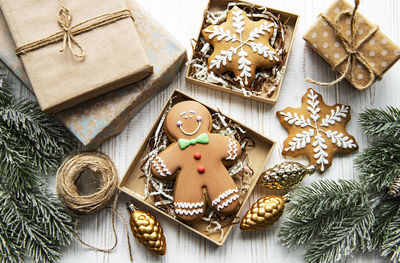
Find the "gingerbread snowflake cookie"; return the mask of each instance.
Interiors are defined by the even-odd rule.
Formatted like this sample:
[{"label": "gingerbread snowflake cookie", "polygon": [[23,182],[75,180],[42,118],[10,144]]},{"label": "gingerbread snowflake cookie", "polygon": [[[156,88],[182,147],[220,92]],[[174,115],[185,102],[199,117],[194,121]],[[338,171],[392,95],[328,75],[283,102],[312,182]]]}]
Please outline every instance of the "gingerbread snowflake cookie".
[{"label": "gingerbread snowflake cookie", "polygon": [[339,104],[331,106],[325,104],[320,94],[310,88],[302,98],[302,106],[299,108],[293,108],[289,107],[276,113],[281,123],[289,131],[289,136],[284,142],[282,154],[295,157],[301,155],[306,155],[311,163],[317,166],[319,171],[322,173],[331,166],[333,156],[337,153],[349,153],[359,148],[354,137],[349,134],[346,130],[346,126],[351,118],[350,113],[350,106]]},{"label": "gingerbread snowflake cookie", "polygon": [[223,215],[232,214],[239,205],[239,193],[234,181],[223,164],[226,161],[231,162],[237,160],[241,155],[241,148],[239,142],[232,138],[217,134],[210,133],[212,126],[212,118],[207,108],[195,101],[184,101],[173,106],[166,116],[164,123],[164,129],[168,138],[173,142],[152,161],[152,174],[160,180],[171,180],[176,177],[174,193],[174,210],[177,218],[184,221],[191,222],[201,218],[205,211],[206,201],[215,212]]},{"label": "gingerbread snowflake cookie", "polygon": [[214,51],[208,59],[208,65],[209,69],[216,73],[221,74],[229,71],[234,73],[235,79],[239,81],[240,85],[244,87],[249,87],[255,78],[257,68],[262,68],[269,69],[280,61],[276,51],[270,46],[269,41],[273,34],[274,28],[274,23],[263,19],[256,21],[250,20],[245,12],[236,6],[235,6],[228,12],[226,22],[220,25],[211,25],[202,30],[202,34],[206,42],[210,43],[213,47]]}]

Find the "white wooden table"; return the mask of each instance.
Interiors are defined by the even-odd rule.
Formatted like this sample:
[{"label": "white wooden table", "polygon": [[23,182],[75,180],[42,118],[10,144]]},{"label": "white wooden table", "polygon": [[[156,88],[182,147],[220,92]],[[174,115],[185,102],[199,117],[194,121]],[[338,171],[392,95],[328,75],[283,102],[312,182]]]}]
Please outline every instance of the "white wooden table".
[{"label": "white wooden table", "polygon": [[[104,143],[100,150],[110,155],[115,162],[121,178],[164,103],[173,89],[177,87],[214,107],[218,107],[224,112],[278,142],[268,163],[268,168],[286,159],[280,154],[282,144],[288,133],[280,125],[275,112],[289,106],[299,107],[302,94],[311,86],[323,95],[326,103],[331,104],[339,103],[351,105],[353,119],[348,126],[349,132],[356,137],[361,150],[368,146],[368,139],[363,134],[356,121],[358,114],[368,107],[383,107],[387,105],[400,106],[400,62],[387,72],[382,80],[365,92],[358,92],[346,82],[340,83],[334,87],[324,88],[310,85],[304,81],[306,74],[318,80],[327,81],[332,80],[335,76],[326,62],[304,44],[302,36],[315,20],[318,14],[326,9],[331,4],[332,0],[255,0],[257,3],[277,9],[299,14],[300,20],[281,93],[277,104],[272,106],[193,85],[186,84],[184,77],[185,68],[176,76],[171,86],[154,97],[130,123],[122,133]],[[220,248],[162,216],[155,214],[163,226],[167,242],[167,254],[163,257],[154,256],[145,250],[140,244],[133,240],[133,250],[134,262],[246,262],[303,262],[303,249],[289,250],[281,246],[277,238],[279,223],[263,231],[244,234],[235,226],[224,246]],[[207,0],[137,0],[187,48],[191,52],[189,40],[197,35]],[[400,2],[396,0],[370,0],[361,2],[359,10],[375,24],[396,43],[400,45]],[[122,223],[118,221],[117,229],[119,238],[119,245],[114,252],[106,254],[88,249],[75,241],[65,251],[61,262],[129,262],[127,245]],[[81,236],[83,240],[100,247],[110,247],[113,243],[109,209],[96,214],[82,218]],[[305,185],[314,180],[327,179],[348,179],[357,178],[357,172],[352,165],[357,153],[335,157],[332,166],[323,176],[317,175],[307,178]],[[382,262],[378,256],[356,256],[351,262]],[[250,203],[245,204],[246,209],[255,201],[264,194],[263,189],[256,188],[250,199]],[[124,208],[128,196],[122,195],[119,207],[128,218]],[[306,159],[298,158],[296,160],[306,163]],[[49,183],[54,187],[54,178]]]}]

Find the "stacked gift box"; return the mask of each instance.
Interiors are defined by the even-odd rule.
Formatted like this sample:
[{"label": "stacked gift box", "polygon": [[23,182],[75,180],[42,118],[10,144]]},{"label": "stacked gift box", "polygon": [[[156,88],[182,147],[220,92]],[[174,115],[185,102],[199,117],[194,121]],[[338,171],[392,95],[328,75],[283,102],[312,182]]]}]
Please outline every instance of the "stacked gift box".
[{"label": "stacked gift box", "polygon": [[[75,5],[69,3],[74,23],[97,15],[122,9],[127,9],[131,11],[133,19],[125,19],[90,31],[76,36],[76,39],[85,50],[86,54],[84,61],[78,62],[67,51],[60,55],[61,42],[21,55],[22,61],[15,55],[15,42],[19,45],[46,36],[52,32],[58,32],[57,23],[52,25],[57,17],[57,1],[51,4],[47,0],[37,5],[42,7],[49,8],[54,15],[46,23],[51,24],[50,29],[25,40],[13,40],[8,28],[15,23],[14,34],[20,35],[19,30],[31,30],[18,25],[14,20],[13,7],[21,3],[17,2],[2,4],[3,13],[8,12],[7,24],[2,15],[0,19],[0,30],[3,35],[7,36],[1,44],[1,59],[17,76],[25,85],[33,89],[43,110],[48,111],[56,115],[79,140],[90,149],[96,148],[109,137],[122,131],[128,122],[156,93],[169,85],[186,59],[186,51],[163,27],[150,16],[133,0],[127,0],[123,2],[113,1],[107,1],[100,7],[95,2],[96,8],[87,8],[98,13],[80,15],[80,8],[77,0]],[[44,67],[51,71],[56,63],[67,63],[68,69],[60,69],[60,77],[47,77],[35,72],[38,68],[36,61],[46,56],[53,67]],[[108,36],[110,43],[118,42],[115,47],[103,41],[99,41],[99,47],[94,44],[102,38],[90,42],[91,34],[96,38],[97,34],[102,35],[114,30],[117,25],[117,30],[122,27],[117,35]],[[81,87],[82,82],[89,84],[92,79],[96,81],[88,88],[90,95],[81,89],[73,93],[75,87]],[[57,99],[62,98],[63,90],[68,98],[68,106],[58,107]],[[83,67],[89,67],[78,83],[73,81],[77,79],[75,70],[81,71]],[[106,53],[102,56],[112,58],[115,63],[98,57],[96,62],[91,57],[97,57],[100,51]],[[134,33],[131,39],[120,39],[120,35],[126,35],[125,31]],[[63,78],[61,87],[54,83],[53,78]],[[99,81],[99,75],[105,75],[109,79]],[[132,73],[121,73],[119,67]],[[131,58],[125,50],[133,50]],[[109,72],[113,72],[119,76],[110,76]],[[50,56],[55,56],[59,60],[54,61]],[[31,72],[26,73],[25,69],[32,68]],[[42,79],[42,83],[36,83],[38,78]],[[47,106],[47,101],[52,103],[52,107]],[[71,102],[72,94],[81,94],[75,96]],[[66,70],[71,75],[64,75]],[[85,78],[94,74],[93,78]],[[36,79],[36,73],[41,76]],[[37,19],[36,16],[28,19]],[[99,68],[105,69],[102,73]],[[140,68],[138,70],[129,67]],[[133,79],[128,75],[134,75]]]}]

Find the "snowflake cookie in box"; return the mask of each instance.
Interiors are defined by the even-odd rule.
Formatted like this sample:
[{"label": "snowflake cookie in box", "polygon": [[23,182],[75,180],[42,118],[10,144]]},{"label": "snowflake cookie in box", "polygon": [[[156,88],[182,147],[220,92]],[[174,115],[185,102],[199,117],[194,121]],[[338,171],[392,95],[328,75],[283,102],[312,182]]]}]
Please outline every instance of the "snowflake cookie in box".
[{"label": "snowflake cookie in box", "polygon": [[243,2],[226,3],[225,8],[216,5],[214,1],[210,1],[199,37],[197,41],[192,60],[188,62],[189,66],[186,79],[190,82],[208,87],[272,104],[276,103],[282,78],[285,70],[296,24],[298,16]]},{"label": "snowflake cookie in box", "polygon": [[255,78],[255,74],[256,68],[262,67],[268,69],[280,62],[277,52],[269,43],[274,31],[274,22],[263,19],[256,21],[250,20],[245,12],[236,6],[235,6],[228,12],[226,22],[220,25],[211,25],[201,31],[206,42],[211,44],[214,49],[211,55],[208,59],[208,65],[209,69],[218,74],[224,73],[230,71],[234,73],[235,79],[242,86],[248,88]]},{"label": "snowflake cookie in box", "polygon": [[310,88],[302,98],[302,106],[299,108],[293,108],[289,107],[276,113],[283,127],[287,129],[289,133],[288,137],[284,142],[282,154],[295,157],[302,155],[306,155],[310,163],[316,165],[320,173],[322,173],[331,166],[333,157],[337,153],[349,153],[359,148],[354,137],[349,134],[346,130],[346,126],[351,117],[350,114],[350,106],[346,105],[338,104],[331,106],[325,104],[320,94]]}]

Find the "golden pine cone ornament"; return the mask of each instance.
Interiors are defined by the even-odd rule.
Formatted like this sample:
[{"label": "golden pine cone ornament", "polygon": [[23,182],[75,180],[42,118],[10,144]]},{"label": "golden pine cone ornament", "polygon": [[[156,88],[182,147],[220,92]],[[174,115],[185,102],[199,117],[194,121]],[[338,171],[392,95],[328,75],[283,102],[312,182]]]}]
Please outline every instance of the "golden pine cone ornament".
[{"label": "golden pine cone ornament", "polygon": [[281,196],[273,195],[269,195],[260,199],[255,203],[252,206],[246,213],[242,219],[240,225],[240,229],[243,231],[253,231],[262,229],[272,225],[280,218],[283,213],[285,204],[285,200]]},{"label": "golden pine cone ornament", "polygon": [[128,206],[128,211],[131,213],[130,218],[130,224],[131,230],[135,238],[143,245],[149,250],[155,254],[162,256],[166,254],[166,241],[163,232],[163,230],[156,218],[154,216],[147,212],[139,210],[131,203]]},{"label": "golden pine cone ornament", "polygon": [[400,195],[400,175],[398,175],[391,184],[389,190],[389,192],[388,192],[390,196],[395,197],[399,197]]},{"label": "golden pine cone ornament", "polygon": [[316,168],[313,164],[307,167],[297,162],[288,161],[278,164],[264,172],[259,179],[258,184],[269,189],[286,190],[293,188],[303,181],[306,175],[311,175],[316,172]]}]

